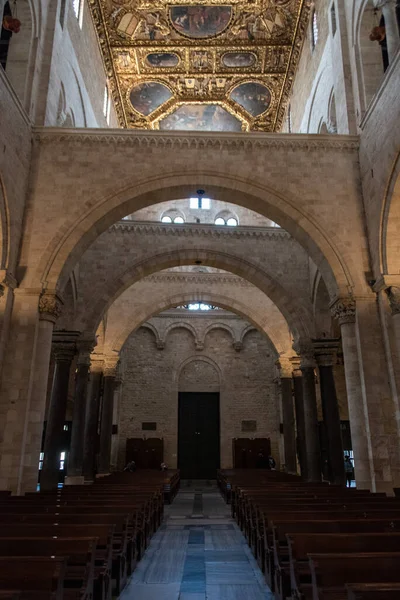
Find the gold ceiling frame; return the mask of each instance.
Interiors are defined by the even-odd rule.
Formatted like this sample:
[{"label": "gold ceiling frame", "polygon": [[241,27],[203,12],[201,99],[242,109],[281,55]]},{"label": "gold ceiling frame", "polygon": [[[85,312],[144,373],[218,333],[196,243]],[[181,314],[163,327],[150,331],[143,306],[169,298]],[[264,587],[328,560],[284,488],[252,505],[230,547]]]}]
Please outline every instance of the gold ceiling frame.
[{"label": "gold ceiling frame", "polygon": [[[127,76],[131,78],[131,88],[146,80],[156,81],[172,89],[164,76],[172,77],[171,81],[177,81],[177,77],[195,77],[200,80],[204,75],[225,77],[230,82],[226,89],[227,95],[241,83],[248,82],[248,77],[265,85],[271,94],[271,106],[260,116],[269,118],[263,123],[259,115],[253,118],[252,130],[278,131],[282,125],[291,88],[304,39],[304,35],[309,16],[310,0],[297,0],[298,7],[295,14],[295,21],[290,21],[291,45],[288,37],[281,40],[282,34],[265,41],[258,39],[251,43],[246,39],[226,39],[229,28],[209,38],[191,38],[174,29],[174,33],[180,38],[171,40],[159,39],[155,40],[145,39],[132,41],[132,38],[118,36],[107,26],[106,7],[113,0],[89,0],[92,17],[97,33],[112,96],[120,127],[149,128],[149,119],[142,115],[135,120],[131,120],[134,112],[127,93]],[[129,0],[125,5],[119,0],[119,16],[125,12],[130,12],[127,4],[134,4],[136,8],[153,10],[166,9],[173,6],[233,6],[233,15],[238,5],[243,5],[247,0],[234,0],[230,2],[218,0],[161,0],[151,1]],[[181,104],[194,103],[220,104],[233,114],[233,109],[227,98],[212,97],[196,100],[178,95],[172,90],[174,97],[162,105],[163,109],[170,103],[169,111]],[[222,62],[222,57],[228,53],[249,52],[256,56],[256,64],[248,67],[227,67]],[[156,67],[148,65],[146,58],[147,54],[165,52],[178,55],[180,62],[175,67]],[[209,52],[212,74],[208,68],[194,71],[192,57],[195,52]],[[282,55],[279,66],[270,68],[266,62],[277,48]],[[129,55],[129,67],[123,68],[118,62],[118,56],[122,53]],[[251,6],[260,6],[276,0],[256,0]],[[243,121],[242,111],[237,111],[236,117]],[[157,108],[151,115],[157,114]],[[296,0],[292,0],[293,6]]]},{"label": "gold ceiling frame", "polygon": [[198,105],[202,106],[207,105],[219,105],[239,121],[241,122],[242,126],[242,131],[249,131],[250,124],[245,117],[241,115],[237,112],[233,110],[229,103],[225,100],[207,100],[203,101],[195,100],[180,100],[175,102],[172,106],[165,109],[166,102],[164,105],[164,110],[162,115],[154,119],[151,124],[151,129],[158,130],[160,122],[165,118],[171,114],[172,114],[182,106],[189,105]]},{"label": "gold ceiling frame", "polygon": [[[244,111],[253,119],[260,119],[268,114],[271,110],[275,103],[275,95],[273,90],[262,80],[258,81],[253,78],[247,78],[235,83],[228,89],[226,94],[228,99],[237,107],[237,106]],[[236,89],[242,85],[248,83],[252,84],[257,83],[263,86],[267,89],[270,95],[271,99],[269,104],[266,110],[256,115],[253,115],[247,111],[245,107],[234,100],[231,96],[232,92]]]}]

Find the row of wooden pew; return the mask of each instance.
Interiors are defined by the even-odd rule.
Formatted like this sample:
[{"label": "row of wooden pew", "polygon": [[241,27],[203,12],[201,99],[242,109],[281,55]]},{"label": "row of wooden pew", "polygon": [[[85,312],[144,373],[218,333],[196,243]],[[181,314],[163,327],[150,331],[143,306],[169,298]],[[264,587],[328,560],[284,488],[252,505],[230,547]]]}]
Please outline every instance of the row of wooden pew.
[{"label": "row of wooden pew", "polygon": [[219,471],[218,484],[226,500],[231,504],[232,514],[243,532],[277,600],[384,600],[400,600],[400,497],[388,497],[384,494],[318,483],[306,483],[296,476],[275,471],[253,470],[239,471]]},{"label": "row of wooden pew", "polygon": [[143,554],[153,533],[157,530],[163,518],[165,486],[168,485],[168,502],[172,499],[179,485],[179,472],[138,471],[134,473],[117,473],[98,479],[94,485],[68,486],[58,491],[31,493],[21,496],[11,496],[6,493],[0,493],[0,599],[43,600],[111,600],[113,595],[119,595]]}]

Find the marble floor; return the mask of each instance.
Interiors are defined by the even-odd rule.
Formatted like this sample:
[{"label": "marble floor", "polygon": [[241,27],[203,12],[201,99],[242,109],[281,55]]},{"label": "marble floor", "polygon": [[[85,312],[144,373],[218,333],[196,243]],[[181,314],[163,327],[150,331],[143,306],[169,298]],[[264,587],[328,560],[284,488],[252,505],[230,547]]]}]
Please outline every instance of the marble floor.
[{"label": "marble floor", "polygon": [[224,502],[214,482],[182,482],[181,489],[171,506],[166,506],[164,523],[153,537],[144,557],[137,567],[119,600],[273,600],[273,595],[265,584],[263,576],[247,545],[246,541],[236,524],[231,518],[229,508]]}]

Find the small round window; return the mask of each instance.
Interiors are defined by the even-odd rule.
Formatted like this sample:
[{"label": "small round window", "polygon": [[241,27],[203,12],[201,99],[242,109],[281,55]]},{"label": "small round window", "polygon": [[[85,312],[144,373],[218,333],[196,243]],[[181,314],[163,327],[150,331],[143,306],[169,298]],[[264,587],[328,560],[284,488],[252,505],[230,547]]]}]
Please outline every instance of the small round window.
[{"label": "small round window", "polygon": [[161,222],[166,223],[172,223],[172,218],[169,216],[163,216],[161,220]]}]

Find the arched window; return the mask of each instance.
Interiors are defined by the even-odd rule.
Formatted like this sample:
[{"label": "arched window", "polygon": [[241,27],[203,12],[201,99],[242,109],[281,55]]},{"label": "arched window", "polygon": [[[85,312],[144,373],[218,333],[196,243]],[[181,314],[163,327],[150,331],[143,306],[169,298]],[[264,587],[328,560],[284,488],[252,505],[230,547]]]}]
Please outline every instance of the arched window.
[{"label": "arched window", "polygon": [[312,13],[312,22],[311,33],[312,45],[312,49],[314,49],[317,43],[318,39],[319,32],[318,29],[318,24],[317,15],[315,9],[314,9]]},{"label": "arched window", "polygon": [[170,209],[164,213],[161,217],[161,222],[163,223],[170,224],[174,223],[175,224],[181,224],[185,223],[185,219],[183,214],[179,211],[175,209]]},{"label": "arched window", "polygon": [[238,219],[230,212],[225,210],[225,211],[220,212],[216,217],[213,224],[217,225],[230,226],[230,227],[239,225],[238,224]]}]

